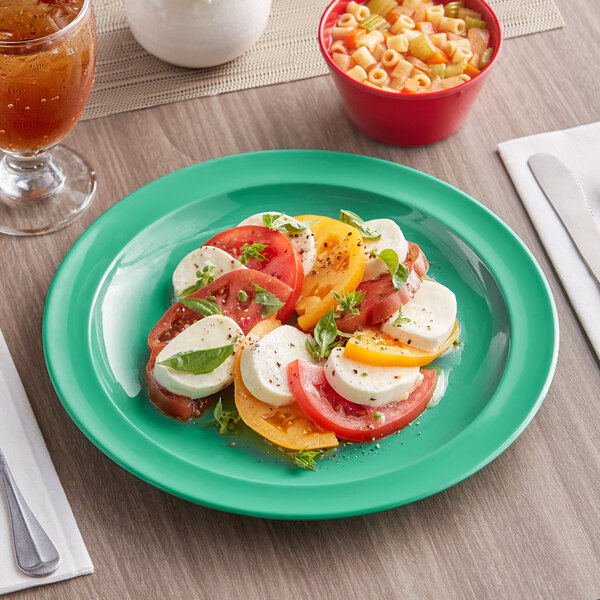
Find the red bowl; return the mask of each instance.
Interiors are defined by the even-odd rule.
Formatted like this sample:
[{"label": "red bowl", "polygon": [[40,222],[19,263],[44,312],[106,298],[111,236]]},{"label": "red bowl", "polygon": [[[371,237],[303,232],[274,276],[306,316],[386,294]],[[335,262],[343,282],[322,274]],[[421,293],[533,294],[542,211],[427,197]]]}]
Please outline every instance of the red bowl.
[{"label": "red bowl", "polygon": [[490,35],[490,44],[495,50],[490,63],[478,76],[456,87],[441,91],[421,94],[402,94],[380,90],[362,84],[345,74],[334,62],[329,51],[331,29],[344,10],[349,0],[335,0],[326,8],[319,25],[319,42],[321,50],[350,119],[362,133],[384,143],[401,146],[417,146],[437,142],[451,135],[461,126],[495,63],[500,52],[502,41],[501,27],[497,17],[484,0],[468,0],[468,7],[481,13],[488,24]]}]

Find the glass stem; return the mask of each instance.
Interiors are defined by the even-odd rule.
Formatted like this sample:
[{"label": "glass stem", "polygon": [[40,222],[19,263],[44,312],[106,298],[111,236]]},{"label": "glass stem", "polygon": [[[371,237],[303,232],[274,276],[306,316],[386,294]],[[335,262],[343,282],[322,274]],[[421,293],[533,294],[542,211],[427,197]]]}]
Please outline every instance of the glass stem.
[{"label": "glass stem", "polygon": [[25,196],[31,200],[40,201],[55,194],[64,183],[64,176],[61,167],[53,158],[50,150],[37,153],[6,153],[0,162],[0,190],[8,197],[17,201]]}]

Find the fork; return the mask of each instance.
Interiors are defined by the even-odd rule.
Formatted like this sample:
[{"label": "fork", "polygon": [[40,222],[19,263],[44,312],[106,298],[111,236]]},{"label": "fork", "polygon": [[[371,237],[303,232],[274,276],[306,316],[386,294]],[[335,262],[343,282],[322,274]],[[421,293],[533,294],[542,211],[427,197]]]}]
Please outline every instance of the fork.
[{"label": "fork", "polygon": [[60,557],[56,548],[24,499],[12,475],[6,460],[0,449],[0,473],[6,493],[10,515],[13,537],[14,550],[18,566],[23,572],[30,576],[37,577],[47,576],[56,570],[60,561]]}]

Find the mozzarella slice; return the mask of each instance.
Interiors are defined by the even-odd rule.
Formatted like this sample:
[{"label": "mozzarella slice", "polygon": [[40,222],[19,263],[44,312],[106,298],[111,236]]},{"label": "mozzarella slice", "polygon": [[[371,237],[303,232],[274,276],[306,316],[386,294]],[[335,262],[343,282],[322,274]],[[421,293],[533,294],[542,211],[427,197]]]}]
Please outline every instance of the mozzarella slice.
[{"label": "mozzarella slice", "polygon": [[212,372],[198,375],[175,370],[159,363],[180,352],[215,348],[228,345],[238,336],[236,348],[244,337],[241,328],[231,318],[221,315],[213,315],[195,322],[170,341],[157,356],[153,374],[157,382],[166,389],[173,393],[193,398],[203,398],[219,391],[233,382],[234,355],[230,356]]},{"label": "mozzarella slice", "polygon": [[[309,273],[313,267],[316,259],[316,246],[313,232],[308,228],[303,231],[298,233],[288,232],[284,230],[280,232],[287,236],[297,249],[300,255],[305,275]],[[270,214],[276,215],[281,213],[272,211],[255,214],[240,223],[239,226],[248,225],[253,225],[264,226],[263,219],[263,215]],[[281,224],[290,223],[296,225],[301,224],[295,218],[282,214],[273,224],[276,226]]]},{"label": "mozzarella slice", "polygon": [[346,357],[343,348],[339,347],[332,351],[325,365],[325,373],[327,381],[336,392],[346,399],[357,404],[375,407],[379,407],[393,402],[406,399],[410,394],[421,382],[423,378],[418,367],[381,367],[362,364]]},{"label": "mozzarella slice", "polygon": [[394,321],[398,316],[398,312],[391,316],[389,320],[384,323],[382,329],[384,333],[397,340],[423,350],[434,352],[446,341],[453,329],[456,318],[457,308],[456,298],[453,292],[441,284],[432,281],[424,280],[414,296],[402,309],[402,316],[411,320],[394,326]]},{"label": "mozzarella slice", "polygon": [[178,296],[187,288],[194,285],[198,279],[197,271],[202,271],[205,266],[210,265],[216,267],[212,270],[211,274],[215,279],[231,271],[247,268],[237,260],[221,249],[211,246],[206,246],[197,249],[185,256],[180,262],[174,271],[172,280],[175,293]]},{"label": "mozzarella slice", "polygon": [[364,281],[375,278],[383,273],[388,272],[388,265],[375,255],[381,252],[385,249],[391,249],[396,251],[399,257],[400,262],[405,261],[408,251],[408,243],[405,238],[401,229],[393,220],[385,219],[374,219],[366,222],[367,226],[381,234],[381,238],[377,240],[364,240],[365,251],[367,252],[368,256],[362,281]]},{"label": "mozzarella slice", "polygon": [[294,401],[288,382],[287,367],[293,360],[300,359],[311,362],[315,362],[314,357],[306,350],[306,341],[310,336],[293,327],[285,325],[272,331],[246,348],[242,354],[240,366],[243,382],[250,392],[258,399],[264,402],[277,407],[287,405]]}]

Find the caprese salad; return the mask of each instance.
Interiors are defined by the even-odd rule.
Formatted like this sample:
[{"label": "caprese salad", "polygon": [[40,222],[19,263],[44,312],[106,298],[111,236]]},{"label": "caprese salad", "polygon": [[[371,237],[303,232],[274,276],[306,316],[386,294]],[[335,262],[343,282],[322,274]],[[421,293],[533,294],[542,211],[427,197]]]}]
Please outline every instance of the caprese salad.
[{"label": "caprese salad", "polygon": [[440,372],[430,364],[458,341],[457,298],[450,289],[426,277],[429,264],[420,247],[406,240],[401,229],[393,220],[384,218],[364,221],[356,214],[342,209],[339,219],[313,215],[293,217],[272,211],[249,216],[236,227],[219,233],[183,258],[172,275],[173,290],[177,299],[151,331],[148,338],[150,356],[145,370],[151,401],[167,415],[185,421],[200,417],[219,392],[233,383],[236,411],[223,411],[220,399],[215,406],[215,418],[225,433],[240,420],[278,447],[304,454],[295,463],[311,468],[317,452],[338,445],[338,439],[369,442],[391,434],[413,422],[442,391]]}]

